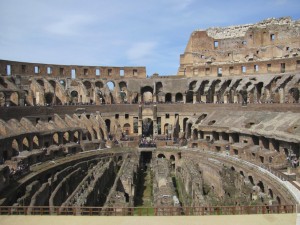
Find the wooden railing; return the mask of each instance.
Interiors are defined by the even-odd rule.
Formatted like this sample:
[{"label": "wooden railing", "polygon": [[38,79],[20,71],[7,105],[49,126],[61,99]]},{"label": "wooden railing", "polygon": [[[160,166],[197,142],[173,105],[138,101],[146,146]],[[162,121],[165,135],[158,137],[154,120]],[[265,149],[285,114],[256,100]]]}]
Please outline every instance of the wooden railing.
[{"label": "wooden railing", "polygon": [[104,208],[100,207],[58,207],[36,206],[33,207],[29,206],[0,206],[0,215],[70,215],[105,216],[186,216],[219,215],[232,215],[255,214],[277,214],[296,213],[296,205],[273,205],[271,206],[264,205],[260,206],[220,206],[198,207],[153,207],[149,208],[135,207],[129,207],[125,208],[117,207]]}]

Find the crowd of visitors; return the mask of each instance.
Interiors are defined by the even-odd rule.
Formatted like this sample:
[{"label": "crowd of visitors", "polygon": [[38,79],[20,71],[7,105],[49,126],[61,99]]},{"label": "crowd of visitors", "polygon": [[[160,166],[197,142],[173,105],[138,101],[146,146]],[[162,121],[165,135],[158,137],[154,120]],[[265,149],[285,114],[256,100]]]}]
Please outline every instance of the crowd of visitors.
[{"label": "crowd of visitors", "polygon": [[146,147],[150,148],[148,147],[152,148],[156,148],[156,144],[152,137],[144,137],[140,140],[139,147],[142,148],[148,148]]},{"label": "crowd of visitors", "polygon": [[17,168],[16,169],[12,168],[10,170],[10,177],[13,179],[17,179],[21,177],[23,175],[29,172],[30,166],[29,168],[29,164],[19,164]]}]

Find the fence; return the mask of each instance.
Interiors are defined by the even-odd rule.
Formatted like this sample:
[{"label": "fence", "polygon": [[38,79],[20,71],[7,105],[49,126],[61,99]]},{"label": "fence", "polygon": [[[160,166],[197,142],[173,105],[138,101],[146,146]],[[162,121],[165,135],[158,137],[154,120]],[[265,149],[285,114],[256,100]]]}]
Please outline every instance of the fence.
[{"label": "fence", "polygon": [[36,206],[33,207],[29,206],[0,206],[0,215],[69,215],[104,216],[191,216],[214,215],[232,215],[255,214],[277,214],[296,213],[296,205],[263,205],[259,206],[220,206],[198,207],[150,207],[146,208],[138,207],[125,207],[127,208],[115,207],[106,208],[98,207],[58,207]]}]

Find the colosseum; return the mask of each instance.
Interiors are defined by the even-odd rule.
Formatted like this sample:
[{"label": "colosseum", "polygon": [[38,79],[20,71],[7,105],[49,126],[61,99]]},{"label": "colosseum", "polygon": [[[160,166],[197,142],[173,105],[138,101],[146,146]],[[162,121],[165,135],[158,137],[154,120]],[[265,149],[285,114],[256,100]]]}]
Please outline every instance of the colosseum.
[{"label": "colosseum", "polygon": [[[0,60],[0,212],[2,220],[17,215],[50,215],[60,217],[64,215],[78,215],[120,216],[125,220],[131,216],[160,216],[162,221],[169,216],[178,216],[178,221],[215,215],[268,215],[275,216],[279,224],[296,224],[297,206],[300,202],[300,169],[299,165],[300,147],[300,20],[294,21],[288,17],[275,19],[269,19],[253,24],[193,31],[180,60],[178,72],[175,76],[147,75],[145,67],[126,67],[59,65]],[[96,217],[104,221],[109,217]],[[271,224],[272,220],[261,224]]]}]

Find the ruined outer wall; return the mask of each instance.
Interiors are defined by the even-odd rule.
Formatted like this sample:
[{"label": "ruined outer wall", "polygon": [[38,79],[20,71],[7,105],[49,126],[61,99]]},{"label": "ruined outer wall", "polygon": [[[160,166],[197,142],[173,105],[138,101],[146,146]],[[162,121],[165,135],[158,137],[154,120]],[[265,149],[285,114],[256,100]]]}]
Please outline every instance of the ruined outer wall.
[{"label": "ruined outer wall", "polygon": [[0,60],[0,74],[4,75],[19,74],[23,76],[48,77],[46,78],[54,77],[67,78],[71,78],[73,73],[73,77],[80,78],[105,78],[109,79],[128,78],[146,78],[146,67],[120,67],[98,66],[91,66],[69,65],[63,65],[47,64],[35,63],[21,62],[5,60]]},{"label": "ruined outer wall", "polygon": [[194,76],[228,76],[244,74],[261,74],[300,70],[299,49],[300,43],[299,39],[300,33],[300,22],[291,20],[288,16],[287,18],[272,19],[268,19],[255,24],[251,24],[221,28],[210,28],[206,30],[197,30],[192,33],[184,53],[180,57],[180,67],[178,71],[178,75],[184,75],[189,77]]}]

